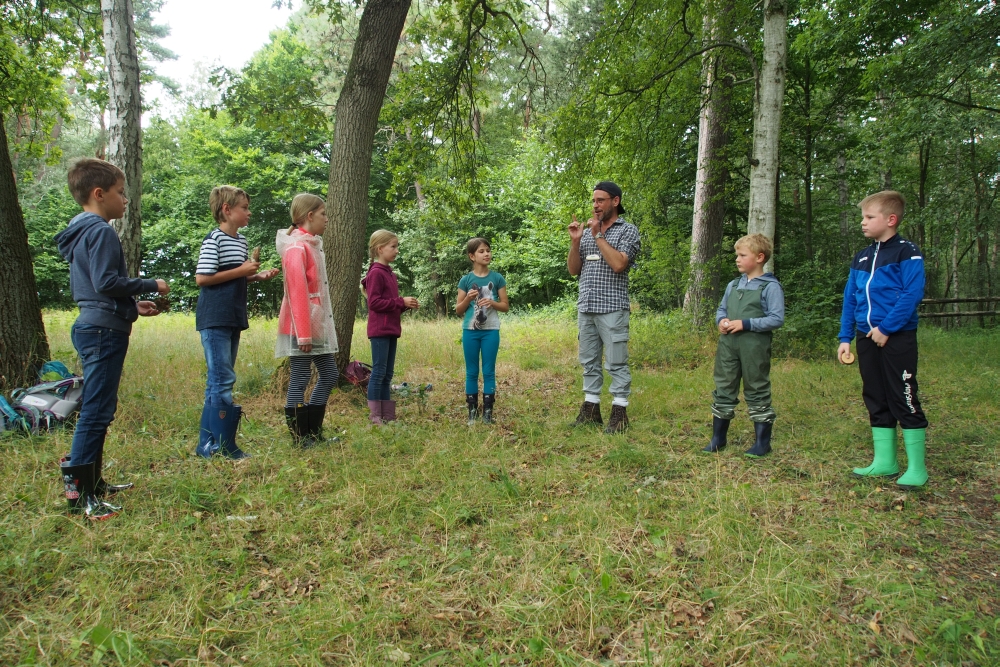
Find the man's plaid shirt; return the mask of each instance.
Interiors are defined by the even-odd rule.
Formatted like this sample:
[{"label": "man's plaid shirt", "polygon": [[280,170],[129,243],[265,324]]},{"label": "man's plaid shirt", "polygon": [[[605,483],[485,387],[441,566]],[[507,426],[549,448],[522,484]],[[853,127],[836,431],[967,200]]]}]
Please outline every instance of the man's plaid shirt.
[{"label": "man's plaid shirt", "polygon": [[[578,312],[583,313],[601,314],[630,309],[630,302],[628,292],[628,275],[640,250],[640,236],[637,227],[619,217],[605,233],[605,240],[615,249],[626,254],[629,260],[629,268],[617,275],[601,255],[595,239],[585,225],[580,244],[580,256],[582,264],[579,282]],[[588,259],[586,257],[595,255],[600,259]]]}]

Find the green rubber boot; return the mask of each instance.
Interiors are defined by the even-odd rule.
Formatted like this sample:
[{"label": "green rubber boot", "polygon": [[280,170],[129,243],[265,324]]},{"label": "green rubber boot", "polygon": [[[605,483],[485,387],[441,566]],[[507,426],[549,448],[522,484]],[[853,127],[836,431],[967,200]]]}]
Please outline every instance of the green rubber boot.
[{"label": "green rubber boot", "polygon": [[896,453],[896,428],[872,427],[872,432],[874,448],[874,458],[872,464],[864,468],[854,468],[853,475],[860,477],[879,477],[897,475],[899,471]]},{"label": "green rubber boot", "polygon": [[927,483],[928,477],[925,464],[926,445],[925,440],[925,429],[903,429],[904,445],[908,459],[906,472],[897,480],[897,485],[903,489],[912,490],[922,487]]}]

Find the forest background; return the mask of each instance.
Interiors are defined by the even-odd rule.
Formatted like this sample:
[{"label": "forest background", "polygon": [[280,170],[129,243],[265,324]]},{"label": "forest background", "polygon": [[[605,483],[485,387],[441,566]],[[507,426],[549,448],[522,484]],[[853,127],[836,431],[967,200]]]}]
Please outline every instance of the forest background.
[{"label": "forest background", "polygon": [[[747,231],[755,84],[761,61],[763,4],[735,1],[544,2],[458,0],[414,4],[410,9],[379,118],[371,166],[367,232],[388,227],[401,235],[400,289],[423,300],[422,316],[451,315],[457,282],[469,266],[461,246],[472,235],[492,240],[495,269],[506,276],[514,309],[546,307],[573,312],[575,284],[565,270],[566,226],[572,214],[586,219],[593,183],[609,178],[623,185],[627,219],[640,227],[644,250],[630,278],[636,307],[647,312],[686,309],[700,323],[717,303],[719,287],[733,276],[731,243]],[[833,345],[848,258],[864,244],[856,202],[885,187],[900,190],[909,202],[902,233],[922,246],[927,259],[928,297],[985,297],[994,295],[1000,234],[995,203],[1000,181],[998,55],[1000,12],[996,2],[929,1],[775,2],[787,15],[787,52],[777,188],[774,271],[784,284],[789,313],[777,345],[785,352],[813,353]],[[287,224],[290,199],[299,191],[327,195],[334,114],[364,7],[360,4],[306,1],[241,70],[205,70],[202,85],[184,90],[165,80],[185,110],[169,119],[147,110],[143,134],[142,275],[169,279],[173,309],[193,309],[198,291],[192,276],[201,239],[214,225],[206,203],[212,186],[227,183],[245,188],[252,197],[251,246],[261,246],[264,266],[278,265],[272,238]],[[42,308],[72,307],[67,270],[51,239],[79,210],[64,185],[68,164],[82,156],[106,155],[108,98],[99,12],[80,11],[81,3],[48,3],[46,22],[17,24],[33,3],[15,1],[0,12],[0,38],[6,64],[38,72],[3,94],[3,120]],[[706,236],[692,235],[700,117],[710,107],[716,114],[715,178]],[[135,0],[136,29],[144,84],[156,79],[155,62],[172,56],[156,42],[170,30],[153,19],[163,0]],[[250,285],[252,311],[273,316],[281,301],[282,283],[278,280]]]}]

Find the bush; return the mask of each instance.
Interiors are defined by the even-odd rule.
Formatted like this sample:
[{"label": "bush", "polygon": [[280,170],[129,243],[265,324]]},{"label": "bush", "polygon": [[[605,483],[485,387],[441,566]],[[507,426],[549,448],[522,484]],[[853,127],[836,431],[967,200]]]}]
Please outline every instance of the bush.
[{"label": "bush", "polygon": [[804,263],[782,273],[779,277],[785,294],[786,313],[785,324],[775,334],[773,352],[775,356],[793,356],[807,358],[832,355],[836,347],[847,272],[846,266],[824,267],[816,261]]}]

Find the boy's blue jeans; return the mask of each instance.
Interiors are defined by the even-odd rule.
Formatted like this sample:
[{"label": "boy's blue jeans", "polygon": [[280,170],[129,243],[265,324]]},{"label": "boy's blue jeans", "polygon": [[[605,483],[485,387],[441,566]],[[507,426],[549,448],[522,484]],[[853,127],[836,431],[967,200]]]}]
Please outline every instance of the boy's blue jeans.
[{"label": "boy's blue jeans", "polygon": [[369,378],[367,400],[390,400],[391,382],[394,372],[394,365],[398,340],[394,337],[374,337],[369,339],[371,344],[372,352],[372,372]]},{"label": "boy's blue jeans", "polygon": [[84,465],[94,461],[103,448],[107,430],[114,418],[117,406],[117,395],[129,342],[129,333],[84,324],[74,323],[71,332],[71,338],[83,366],[84,385],[82,403],[73,438],[70,456],[71,466]]},{"label": "boy's blue jeans", "polygon": [[462,336],[462,341],[466,370],[465,394],[478,394],[478,384],[480,356],[482,360],[483,393],[488,395],[496,393],[495,367],[500,341],[499,329],[487,330],[475,330],[463,329]]},{"label": "boy's blue jeans", "polygon": [[205,403],[211,405],[233,405],[233,389],[236,379],[235,364],[239,346],[241,330],[236,328],[218,327],[211,327],[200,330],[207,366],[207,379],[205,395]]}]

